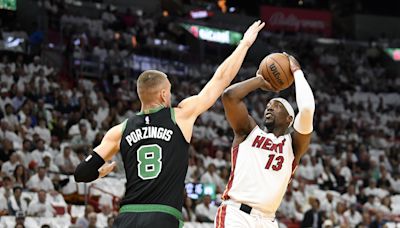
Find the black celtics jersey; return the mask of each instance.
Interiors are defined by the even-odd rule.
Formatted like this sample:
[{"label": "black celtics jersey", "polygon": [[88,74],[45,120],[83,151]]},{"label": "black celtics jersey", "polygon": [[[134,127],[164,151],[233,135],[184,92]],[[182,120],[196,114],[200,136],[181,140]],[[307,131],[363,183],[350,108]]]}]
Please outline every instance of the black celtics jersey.
[{"label": "black celtics jersey", "polygon": [[181,211],[183,204],[184,182],[188,166],[188,148],[189,146],[175,120],[174,113],[172,108],[164,108],[145,114],[139,114],[128,119],[121,139],[120,150],[123,160],[127,179],[125,196],[122,200],[121,205],[132,204],[161,204],[173,207]]}]

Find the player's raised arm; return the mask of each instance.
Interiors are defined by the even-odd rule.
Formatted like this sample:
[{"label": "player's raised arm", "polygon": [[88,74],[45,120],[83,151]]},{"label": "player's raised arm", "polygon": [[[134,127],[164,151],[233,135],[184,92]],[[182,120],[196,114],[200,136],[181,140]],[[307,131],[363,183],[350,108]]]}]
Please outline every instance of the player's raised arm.
[{"label": "player's raised arm", "polygon": [[248,28],[244,35],[242,40],[234,51],[218,68],[209,82],[205,86],[198,95],[193,96],[186,99],[181,102],[176,109],[177,113],[179,112],[181,116],[191,119],[194,123],[195,119],[202,113],[209,109],[216,101],[220,96],[225,88],[229,85],[238,72],[242,64],[248,50],[255,40],[259,31],[266,25],[260,21],[256,21]]},{"label": "player's raised arm", "polygon": [[235,138],[232,147],[236,146],[240,141],[248,135],[256,125],[255,121],[249,114],[246,106],[243,100],[249,93],[257,89],[270,90],[272,91],[272,87],[262,76],[257,73],[255,77],[249,79],[242,82],[237,83],[227,88],[224,92],[222,96],[222,101],[224,106],[225,112],[226,117],[232,128],[235,134]]},{"label": "player's raised arm", "polygon": [[112,171],[117,164],[114,162],[108,163],[115,154],[119,151],[120,143],[121,138],[125,123],[125,120],[124,122],[111,128],[111,129],[107,131],[101,142],[88,157],[79,164],[76,169],[74,175],[76,182],[90,182],[95,180],[106,175]]},{"label": "player's raised arm", "polygon": [[294,122],[293,127],[295,131],[292,133],[293,141],[293,145],[296,159],[297,163],[307,150],[311,139],[311,134],[313,130],[313,118],[315,107],[315,103],[313,93],[307,81],[304,76],[303,72],[297,60],[293,56],[289,56],[290,66],[291,70],[294,76],[295,88],[296,96],[296,100],[299,112],[296,116]]}]

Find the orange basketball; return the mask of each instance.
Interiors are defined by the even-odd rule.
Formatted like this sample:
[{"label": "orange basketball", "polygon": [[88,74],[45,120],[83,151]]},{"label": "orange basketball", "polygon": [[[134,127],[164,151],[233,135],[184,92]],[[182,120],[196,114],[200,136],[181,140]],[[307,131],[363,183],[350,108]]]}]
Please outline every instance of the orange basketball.
[{"label": "orange basketball", "polygon": [[287,56],[281,53],[272,53],[264,58],[261,62],[259,66],[259,73],[270,83],[274,90],[279,91],[283,90],[289,87],[293,83],[294,79],[293,75],[290,68],[289,60]]}]

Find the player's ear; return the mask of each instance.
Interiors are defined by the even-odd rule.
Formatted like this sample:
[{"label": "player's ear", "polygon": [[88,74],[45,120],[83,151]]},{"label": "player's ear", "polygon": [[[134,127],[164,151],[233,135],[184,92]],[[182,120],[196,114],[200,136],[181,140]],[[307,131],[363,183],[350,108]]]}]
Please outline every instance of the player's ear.
[{"label": "player's ear", "polygon": [[292,116],[288,115],[287,118],[287,123],[290,124],[292,122],[293,118]]},{"label": "player's ear", "polygon": [[167,102],[168,97],[167,94],[167,90],[165,89],[161,89],[160,93],[162,93],[160,95],[163,103]]}]

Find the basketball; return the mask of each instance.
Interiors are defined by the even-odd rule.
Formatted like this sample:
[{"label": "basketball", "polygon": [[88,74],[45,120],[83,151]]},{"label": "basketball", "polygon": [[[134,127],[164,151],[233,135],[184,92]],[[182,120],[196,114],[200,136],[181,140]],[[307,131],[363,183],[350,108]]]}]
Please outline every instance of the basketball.
[{"label": "basketball", "polygon": [[272,53],[264,58],[261,62],[259,66],[259,72],[264,78],[266,80],[271,84],[272,88],[276,91],[280,91],[285,89],[289,87],[293,83],[294,79],[293,75],[290,68],[289,60],[287,56],[281,53]]}]

